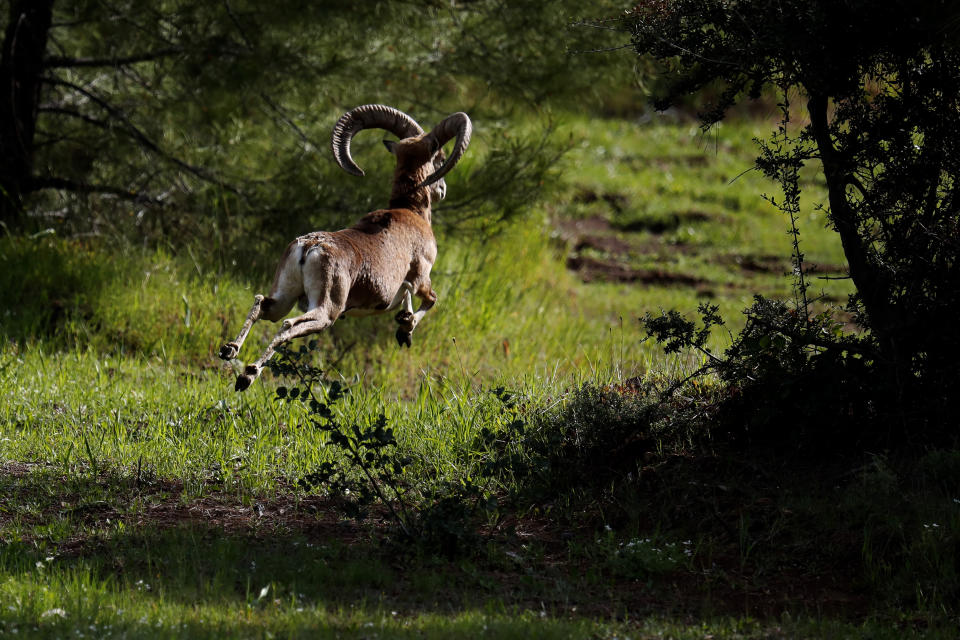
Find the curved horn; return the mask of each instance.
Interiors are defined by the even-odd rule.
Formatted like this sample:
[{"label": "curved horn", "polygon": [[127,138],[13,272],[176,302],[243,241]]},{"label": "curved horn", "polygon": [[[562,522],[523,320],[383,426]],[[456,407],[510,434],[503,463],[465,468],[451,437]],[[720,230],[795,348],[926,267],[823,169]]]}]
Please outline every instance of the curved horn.
[{"label": "curved horn", "polygon": [[469,117],[464,112],[458,112],[449,116],[439,123],[430,133],[438,142],[438,147],[442,147],[447,142],[456,135],[457,139],[453,150],[442,166],[419,185],[418,188],[427,186],[439,180],[449,172],[459,161],[468,147],[472,133],[472,123]]},{"label": "curved horn", "polygon": [[379,128],[390,132],[402,139],[423,134],[423,129],[408,115],[392,107],[378,104],[367,104],[355,108],[341,116],[333,130],[331,144],[334,157],[338,165],[349,173],[358,176],[363,176],[364,172],[353,160],[350,151],[351,140],[356,133],[366,128]]}]

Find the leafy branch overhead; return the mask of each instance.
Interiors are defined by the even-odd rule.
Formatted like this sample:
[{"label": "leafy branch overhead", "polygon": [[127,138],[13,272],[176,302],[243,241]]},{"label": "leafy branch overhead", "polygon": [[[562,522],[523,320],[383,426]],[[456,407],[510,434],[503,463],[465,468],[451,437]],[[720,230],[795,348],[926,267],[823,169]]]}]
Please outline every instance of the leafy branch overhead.
[{"label": "leafy branch overhead", "polygon": [[[541,11],[489,1],[465,4],[389,2],[359,8],[352,3],[253,2],[249,0],[209,3],[170,0],[146,6],[134,0],[11,0],[0,15],[3,36],[0,79],[0,117],[0,219],[7,226],[27,225],[26,214],[70,203],[66,217],[107,216],[113,210],[178,203],[187,207],[202,194],[226,202],[233,212],[255,211],[302,218],[305,212],[342,224],[343,210],[369,211],[369,197],[356,182],[333,181],[327,133],[337,112],[367,102],[387,102],[429,118],[464,109],[476,117],[490,151],[490,163],[477,163],[450,206],[450,223],[515,215],[541,188],[561,149],[549,139],[549,125],[542,138],[509,136],[506,117],[516,105],[536,104],[545,96],[574,96],[591,81],[587,61],[566,59],[562,43],[543,31]],[[155,213],[161,226],[176,226],[177,207],[168,207],[165,214]],[[557,10],[548,19],[558,29],[564,29],[566,11]],[[489,205],[480,195],[496,184],[497,203]],[[272,162],[254,161],[269,154]]]}]

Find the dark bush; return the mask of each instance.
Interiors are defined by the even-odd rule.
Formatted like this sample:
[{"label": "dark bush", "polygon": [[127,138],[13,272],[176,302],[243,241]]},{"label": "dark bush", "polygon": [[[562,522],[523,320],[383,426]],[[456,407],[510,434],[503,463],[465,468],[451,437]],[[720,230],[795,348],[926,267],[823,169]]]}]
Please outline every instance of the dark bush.
[{"label": "dark bush", "polygon": [[[869,429],[892,444],[941,444],[957,438],[960,336],[953,326],[960,311],[960,210],[957,187],[960,176],[960,73],[960,10],[955,2],[936,0],[918,3],[899,0],[648,0],[637,5],[626,21],[637,53],[657,60],[665,73],[655,105],[661,109],[696,94],[711,97],[699,116],[705,130],[724,119],[733,106],[775,91],[781,98],[782,124],[762,146],[755,168],[782,186],[783,201],[774,203],[795,220],[799,211],[800,171],[807,166],[821,173],[828,195],[824,210],[843,247],[855,292],[848,306],[864,331],[857,347],[816,333],[820,320],[807,324],[805,285],[801,285],[800,318],[791,325],[781,311],[768,306],[748,310],[750,325],[723,369],[732,376],[741,362],[765,378],[736,378],[734,387],[758,392],[751,400],[764,405],[764,394],[786,393],[778,420],[789,410],[808,420],[834,417],[827,423],[841,429],[867,418],[875,421]],[[802,258],[795,234],[795,256],[802,279]],[[816,404],[824,415],[803,416]],[[872,398],[865,404],[858,399],[862,391]],[[798,105],[802,101],[803,119],[797,123]],[[865,433],[842,436],[855,440]]]}]

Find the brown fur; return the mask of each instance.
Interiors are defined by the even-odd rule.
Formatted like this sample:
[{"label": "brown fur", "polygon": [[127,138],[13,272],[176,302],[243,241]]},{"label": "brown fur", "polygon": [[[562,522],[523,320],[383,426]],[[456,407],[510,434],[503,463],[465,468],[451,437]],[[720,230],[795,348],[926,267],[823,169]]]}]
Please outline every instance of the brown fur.
[{"label": "brown fur", "polygon": [[[262,318],[278,322],[299,302],[306,313],[284,321],[278,334],[258,360],[247,367],[237,380],[237,390],[243,390],[254,381],[278,345],[293,339],[321,331],[344,315],[368,315],[382,313],[403,307],[397,315],[397,338],[401,345],[410,345],[410,334],[437,298],[431,286],[430,272],[437,255],[437,246],[431,227],[431,199],[444,195],[446,186],[442,180],[429,187],[416,187],[445,160],[435,140],[429,133],[386,145],[397,158],[389,209],[368,213],[350,228],[333,232],[314,232],[300,237],[287,247],[276,270],[272,289],[268,297],[258,296],[237,339],[224,345],[219,352],[222,359],[235,358],[255,321]],[[415,314],[410,305],[411,294],[423,301]]]}]

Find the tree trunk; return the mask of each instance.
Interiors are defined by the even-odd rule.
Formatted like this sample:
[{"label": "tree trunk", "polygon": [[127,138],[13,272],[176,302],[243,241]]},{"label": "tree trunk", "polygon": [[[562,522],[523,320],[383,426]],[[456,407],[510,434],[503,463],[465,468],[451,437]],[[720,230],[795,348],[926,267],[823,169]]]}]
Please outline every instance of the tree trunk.
[{"label": "tree trunk", "polygon": [[8,225],[19,223],[22,214],[23,196],[28,190],[33,171],[34,141],[47,39],[51,23],[54,0],[11,0],[9,19],[0,53],[0,221]]},{"label": "tree trunk", "polygon": [[905,313],[894,304],[891,280],[882,272],[878,259],[871,257],[867,238],[860,230],[856,212],[848,201],[847,188],[852,182],[848,164],[841,152],[836,149],[831,138],[827,113],[828,101],[826,96],[813,94],[808,101],[812,131],[819,150],[827,185],[831,220],[839,234],[848,264],[850,275],[868,318],[868,326],[875,339],[882,361],[877,363],[879,370],[885,373],[889,384],[901,397],[911,376],[912,356],[909,339],[904,333],[913,330]]}]

